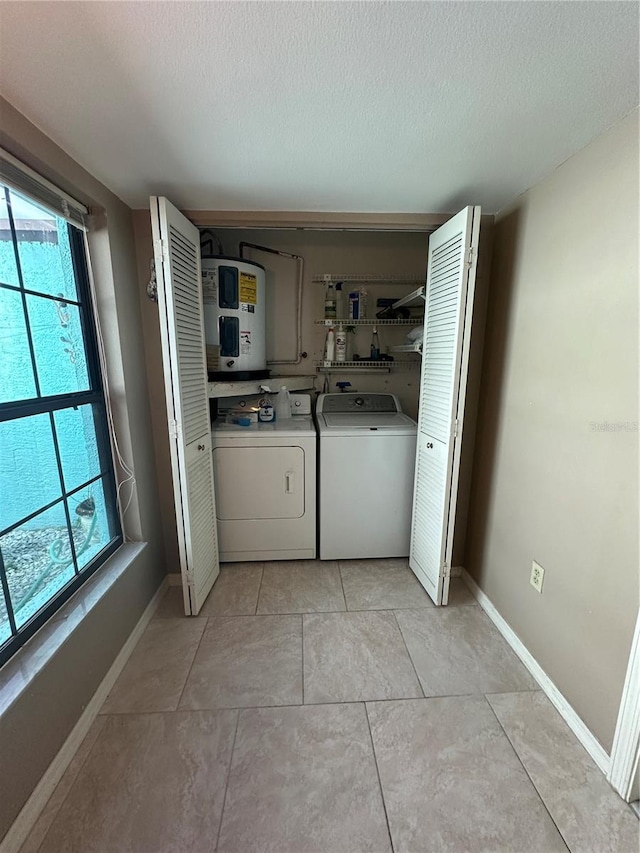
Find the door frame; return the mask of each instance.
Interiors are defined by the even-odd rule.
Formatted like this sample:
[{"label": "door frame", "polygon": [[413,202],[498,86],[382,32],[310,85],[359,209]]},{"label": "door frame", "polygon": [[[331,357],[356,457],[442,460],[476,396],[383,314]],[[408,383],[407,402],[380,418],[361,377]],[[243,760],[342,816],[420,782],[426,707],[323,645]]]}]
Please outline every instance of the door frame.
[{"label": "door frame", "polygon": [[632,794],[632,786],[640,757],[640,608],[636,620],[635,628],[623,690],[621,698],[611,753],[609,771],[607,775],[608,781],[624,800],[629,801]]}]

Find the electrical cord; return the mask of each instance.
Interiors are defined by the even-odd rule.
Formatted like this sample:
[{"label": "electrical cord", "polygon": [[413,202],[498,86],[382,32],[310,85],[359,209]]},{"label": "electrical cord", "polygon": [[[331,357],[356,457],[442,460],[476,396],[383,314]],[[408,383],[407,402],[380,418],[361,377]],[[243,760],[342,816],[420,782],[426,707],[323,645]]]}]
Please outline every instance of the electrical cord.
[{"label": "electrical cord", "polygon": [[[89,280],[92,299],[91,298],[96,334],[99,360],[105,400],[105,405],[108,427],[113,450],[119,466],[125,477],[118,482],[116,490],[116,499],[119,510],[124,542],[136,541],[126,534],[125,518],[136,490],[136,482],[135,471],[126,461],[120,451],[112,408],[107,379],[107,363],[103,337],[95,298],[96,290],[86,229],[84,233],[85,252]],[[130,484],[130,493],[126,504],[122,507],[121,492],[126,484]]]}]

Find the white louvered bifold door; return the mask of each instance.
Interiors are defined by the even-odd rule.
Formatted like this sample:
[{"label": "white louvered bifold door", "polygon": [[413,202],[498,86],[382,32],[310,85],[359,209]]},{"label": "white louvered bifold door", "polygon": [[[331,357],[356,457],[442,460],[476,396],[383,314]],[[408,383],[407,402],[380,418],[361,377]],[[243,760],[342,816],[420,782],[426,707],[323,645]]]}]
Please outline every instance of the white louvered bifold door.
[{"label": "white louvered bifold door", "polygon": [[425,297],[425,315],[416,463],[410,553],[410,566],[436,604],[447,604],[448,597],[467,375],[480,217],[480,207],[468,207],[444,224],[430,236]]},{"label": "white louvered bifold door", "polygon": [[151,209],[163,359],[176,516],[186,615],[197,615],[219,573],[217,531],[205,348],[201,279],[199,231],[181,213],[164,198],[151,196]]}]

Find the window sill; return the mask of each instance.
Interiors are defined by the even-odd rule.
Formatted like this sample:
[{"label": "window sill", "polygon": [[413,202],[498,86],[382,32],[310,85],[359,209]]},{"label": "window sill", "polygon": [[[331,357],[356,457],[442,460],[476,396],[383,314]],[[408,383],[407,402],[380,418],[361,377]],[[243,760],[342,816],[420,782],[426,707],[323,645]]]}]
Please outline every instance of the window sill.
[{"label": "window sill", "polygon": [[124,544],[108,558],[98,572],[84,584],[77,591],[51,618],[0,670],[0,717],[15,703],[73,633],[87,615],[105,595],[147,546],[145,542]]}]

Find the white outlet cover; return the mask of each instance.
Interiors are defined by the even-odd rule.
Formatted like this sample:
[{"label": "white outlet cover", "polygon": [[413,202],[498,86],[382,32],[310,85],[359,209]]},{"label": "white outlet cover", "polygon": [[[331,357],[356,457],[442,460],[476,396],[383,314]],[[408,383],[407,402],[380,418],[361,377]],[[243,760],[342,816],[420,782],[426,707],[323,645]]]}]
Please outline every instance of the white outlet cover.
[{"label": "white outlet cover", "polygon": [[533,559],[532,564],[530,580],[531,585],[540,593],[542,593],[542,589],[544,578],[545,569]]}]

